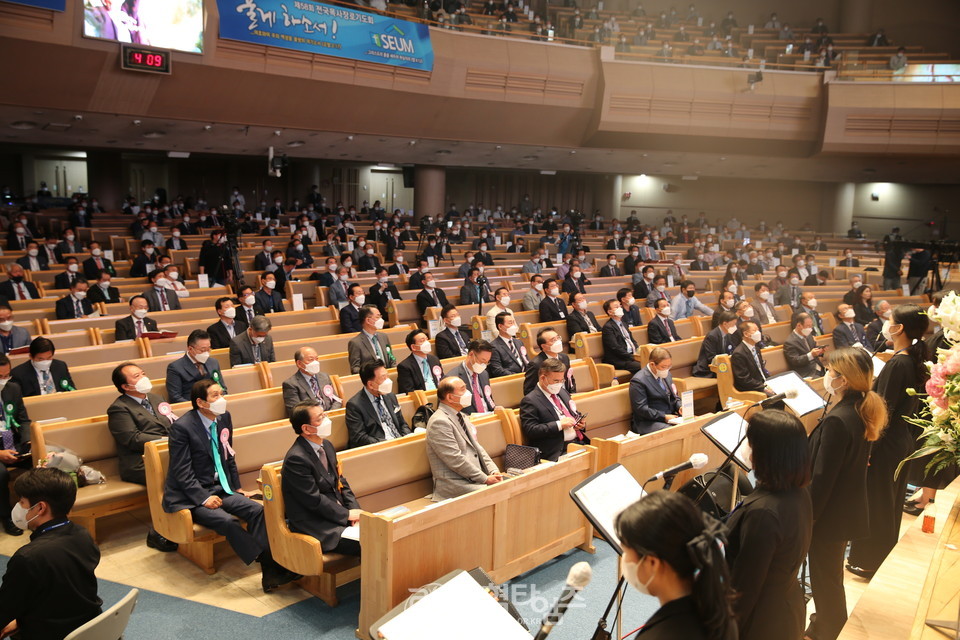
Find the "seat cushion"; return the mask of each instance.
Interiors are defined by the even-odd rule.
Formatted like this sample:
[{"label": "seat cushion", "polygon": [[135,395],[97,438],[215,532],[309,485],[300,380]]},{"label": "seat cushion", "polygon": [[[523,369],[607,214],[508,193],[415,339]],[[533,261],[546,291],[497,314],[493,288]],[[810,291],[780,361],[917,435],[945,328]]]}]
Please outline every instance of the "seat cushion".
[{"label": "seat cushion", "polygon": [[683,378],[683,383],[688,390],[697,390],[713,388],[717,386],[717,380],[713,378],[704,378],[691,376],[692,377]]},{"label": "seat cushion", "polygon": [[74,506],[75,510],[84,509],[132,498],[142,498],[146,501],[146,488],[140,485],[123,481],[119,476],[106,476],[106,483],[86,486],[78,489],[76,501]]}]

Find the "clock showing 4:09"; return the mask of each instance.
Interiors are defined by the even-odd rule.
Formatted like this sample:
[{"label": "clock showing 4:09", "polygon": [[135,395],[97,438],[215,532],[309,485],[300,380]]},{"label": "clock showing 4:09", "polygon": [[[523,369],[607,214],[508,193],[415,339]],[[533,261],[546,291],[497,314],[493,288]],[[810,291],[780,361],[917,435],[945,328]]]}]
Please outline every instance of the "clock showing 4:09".
[{"label": "clock showing 4:09", "polygon": [[171,66],[170,51],[166,50],[149,48],[136,45],[121,44],[121,68],[129,70],[143,71],[166,74],[171,74]]}]

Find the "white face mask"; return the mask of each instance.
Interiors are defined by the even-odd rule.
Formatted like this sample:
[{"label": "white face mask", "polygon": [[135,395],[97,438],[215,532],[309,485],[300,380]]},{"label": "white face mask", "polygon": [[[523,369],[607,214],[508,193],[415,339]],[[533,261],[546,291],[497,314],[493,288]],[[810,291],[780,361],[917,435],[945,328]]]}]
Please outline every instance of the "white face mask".
[{"label": "white face mask", "polygon": [[470,366],[472,371],[478,375],[483,373],[486,370],[487,366],[486,364],[479,363],[475,363]]},{"label": "white face mask", "polygon": [[32,505],[29,509],[25,508],[18,502],[11,511],[11,519],[18,528],[25,531],[29,529],[29,523],[33,521],[39,514],[36,515],[31,518],[27,519],[26,514],[37,505]]},{"label": "white face mask", "polygon": [[770,299],[771,295],[769,291],[763,291],[759,293],[759,298],[762,300],[767,301]]},{"label": "white face mask", "polygon": [[581,301],[576,304],[578,308],[583,311],[586,311],[588,307],[588,302],[584,300]]},{"label": "white face mask", "polygon": [[799,278],[795,277],[794,277],[790,279],[790,284],[794,286],[797,286],[799,283]]},{"label": "white face mask", "polygon": [[732,308],[734,304],[734,300],[725,300],[721,301],[721,306],[727,309],[728,309]]},{"label": "white face mask", "polygon": [[227,319],[234,319],[236,315],[236,309],[233,307],[229,307],[231,308],[224,309],[223,314]]},{"label": "white face mask", "polygon": [[743,317],[748,318],[753,318],[755,314],[753,309],[752,307],[748,307],[744,310]]},{"label": "white face mask", "polygon": [[304,366],[304,371],[310,375],[317,375],[320,371],[320,364],[318,360],[314,360]]},{"label": "white face mask", "polygon": [[138,319],[143,319],[148,313],[148,309],[137,309],[133,311],[132,315]]},{"label": "white face mask", "polygon": [[622,308],[617,308],[613,310],[613,317],[617,318],[621,318],[624,314],[624,312]]},{"label": "white face mask", "polygon": [[423,355],[427,355],[432,353],[432,344],[427,340],[420,344],[420,351]]},{"label": "white face mask", "polygon": [[270,289],[271,290],[275,289],[276,285],[276,281],[266,281],[265,284],[266,288]]},{"label": "white face mask", "polygon": [[226,413],[227,405],[227,401],[226,397],[221,397],[210,404],[208,410],[212,413],[217,416],[222,415]]},{"label": "white face mask", "polygon": [[555,288],[552,288],[548,290],[548,295],[551,297],[557,297],[559,294],[559,289]]},{"label": "white face mask", "polygon": [[757,332],[753,332],[750,336],[748,336],[752,343],[756,344],[760,342],[762,338],[762,335],[760,331],[755,331]]},{"label": "white face mask", "polygon": [[655,287],[658,292],[663,293],[666,289],[667,288],[663,285],[659,285]]},{"label": "white face mask", "polygon": [[499,300],[501,306],[505,307],[509,305],[512,299],[508,296],[502,296]]},{"label": "white face mask", "polygon": [[379,330],[383,329],[385,322],[383,318],[381,317],[382,318],[377,318],[374,323],[374,325],[375,329],[379,331]]},{"label": "white face mask", "polygon": [[726,329],[726,331],[729,335],[733,335],[737,331],[737,327],[735,324],[730,327]]},{"label": "white face mask", "polygon": [[833,372],[828,370],[825,374],[823,380],[824,390],[831,394],[835,394],[841,390],[835,387],[835,383],[837,379]]},{"label": "white face mask", "polygon": [[87,291],[75,291],[74,296],[77,300],[81,300],[85,299],[87,295]]},{"label": "white face mask", "polygon": [[736,267],[731,267],[730,269],[730,273],[735,276],[738,272],[740,270]]},{"label": "white face mask", "polygon": [[365,294],[360,294],[355,296],[354,301],[355,305],[362,306],[365,302]]},{"label": "white face mask", "polygon": [[659,379],[666,379],[669,375],[669,369],[661,370],[651,365],[650,370],[655,377]]},{"label": "white face mask", "polygon": [[902,329],[895,334],[891,333],[891,321],[888,319],[884,321],[882,327],[881,332],[884,338],[889,341],[893,341],[894,337],[899,335],[902,333]]},{"label": "white face mask", "polygon": [[34,366],[41,371],[49,371],[52,365],[52,359],[50,360],[34,360]]},{"label": "white face mask", "polygon": [[256,300],[254,294],[249,294],[251,295],[246,296],[243,301],[246,306],[251,307],[254,305]]},{"label": "white face mask", "polygon": [[388,376],[383,382],[378,385],[378,391],[382,394],[388,394],[392,393],[393,385],[393,381]]},{"label": "white face mask", "polygon": [[8,332],[13,328],[14,324],[15,323],[11,320],[8,321],[0,322],[0,330]]},{"label": "white face mask", "polygon": [[554,383],[546,386],[547,391],[552,395],[558,394],[563,387],[563,382],[557,382],[559,383]]},{"label": "white face mask", "polygon": [[801,329],[801,334],[805,337],[807,337],[811,335],[813,331],[813,327],[808,327]]},{"label": "white face mask", "polygon": [[460,327],[462,323],[462,319],[459,315],[453,317],[449,319],[449,323],[454,327]]},{"label": "white face mask", "polygon": [[210,356],[210,351],[204,352],[199,352],[194,355],[194,359],[198,362],[202,364],[206,363]]},{"label": "white face mask", "polygon": [[855,312],[852,310],[848,310],[846,311],[845,311],[842,317],[845,319],[850,320],[852,321],[855,317]]},{"label": "white face mask", "polygon": [[659,310],[660,314],[665,317],[669,317],[671,313],[671,308],[668,304]]},{"label": "white face mask", "polygon": [[816,299],[811,299],[805,303],[805,307],[806,306],[811,309],[816,309],[818,303]]},{"label": "white face mask", "polygon": [[461,407],[468,407],[472,405],[473,399],[472,394],[469,390],[465,390],[463,394],[460,396],[458,401]]},{"label": "white face mask", "polygon": [[251,338],[253,343],[256,344],[261,344],[265,341],[266,337],[262,336],[255,336]]},{"label": "white face mask", "polygon": [[857,281],[859,282],[855,282],[851,285],[854,290],[858,289],[862,286],[862,282],[861,282]]},{"label": "white face mask", "polygon": [[435,283],[432,279],[431,281],[424,281],[424,284],[425,288],[432,289],[435,287]]},{"label": "white face mask", "polygon": [[[282,265],[284,261],[282,257],[278,257],[274,259],[274,263],[278,265]],[[298,247],[302,248],[302,245],[298,245]]]},{"label": "white face mask", "polygon": [[151,380],[147,376],[143,376],[138,379],[135,385],[135,389],[138,393],[145,394],[149,393],[152,389],[153,386]]}]

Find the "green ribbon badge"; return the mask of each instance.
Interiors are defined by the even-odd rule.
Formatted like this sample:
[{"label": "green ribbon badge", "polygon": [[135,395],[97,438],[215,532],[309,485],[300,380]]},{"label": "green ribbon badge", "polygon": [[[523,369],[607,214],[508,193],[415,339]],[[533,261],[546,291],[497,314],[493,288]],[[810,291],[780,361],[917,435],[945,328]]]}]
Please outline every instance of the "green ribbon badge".
[{"label": "green ribbon badge", "polygon": [[211,375],[211,378],[215,381],[219,383],[220,381],[220,374],[218,370],[214,370]]},{"label": "green ribbon badge", "polygon": [[60,384],[61,388],[65,391],[75,391],[76,389],[66,380],[61,380]]},{"label": "green ribbon badge", "polygon": [[5,408],[7,416],[6,416],[11,427],[18,429],[22,428],[21,427],[20,423],[15,419],[14,414],[14,406],[12,403],[8,403]]}]

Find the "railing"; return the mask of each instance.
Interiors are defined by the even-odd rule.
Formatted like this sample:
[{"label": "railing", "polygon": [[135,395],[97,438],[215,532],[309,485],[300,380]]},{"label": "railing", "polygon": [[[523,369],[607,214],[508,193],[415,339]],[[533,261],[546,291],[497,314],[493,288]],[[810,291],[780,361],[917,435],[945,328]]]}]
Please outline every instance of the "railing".
[{"label": "railing", "polygon": [[862,63],[852,63],[841,65],[837,74],[837,80],[844,81],[937,83],[955,83],[960,82],[960,61],[943,61],[945,62],[909,64],[898,70],[891,70],[886,64],[874,66]]}]

